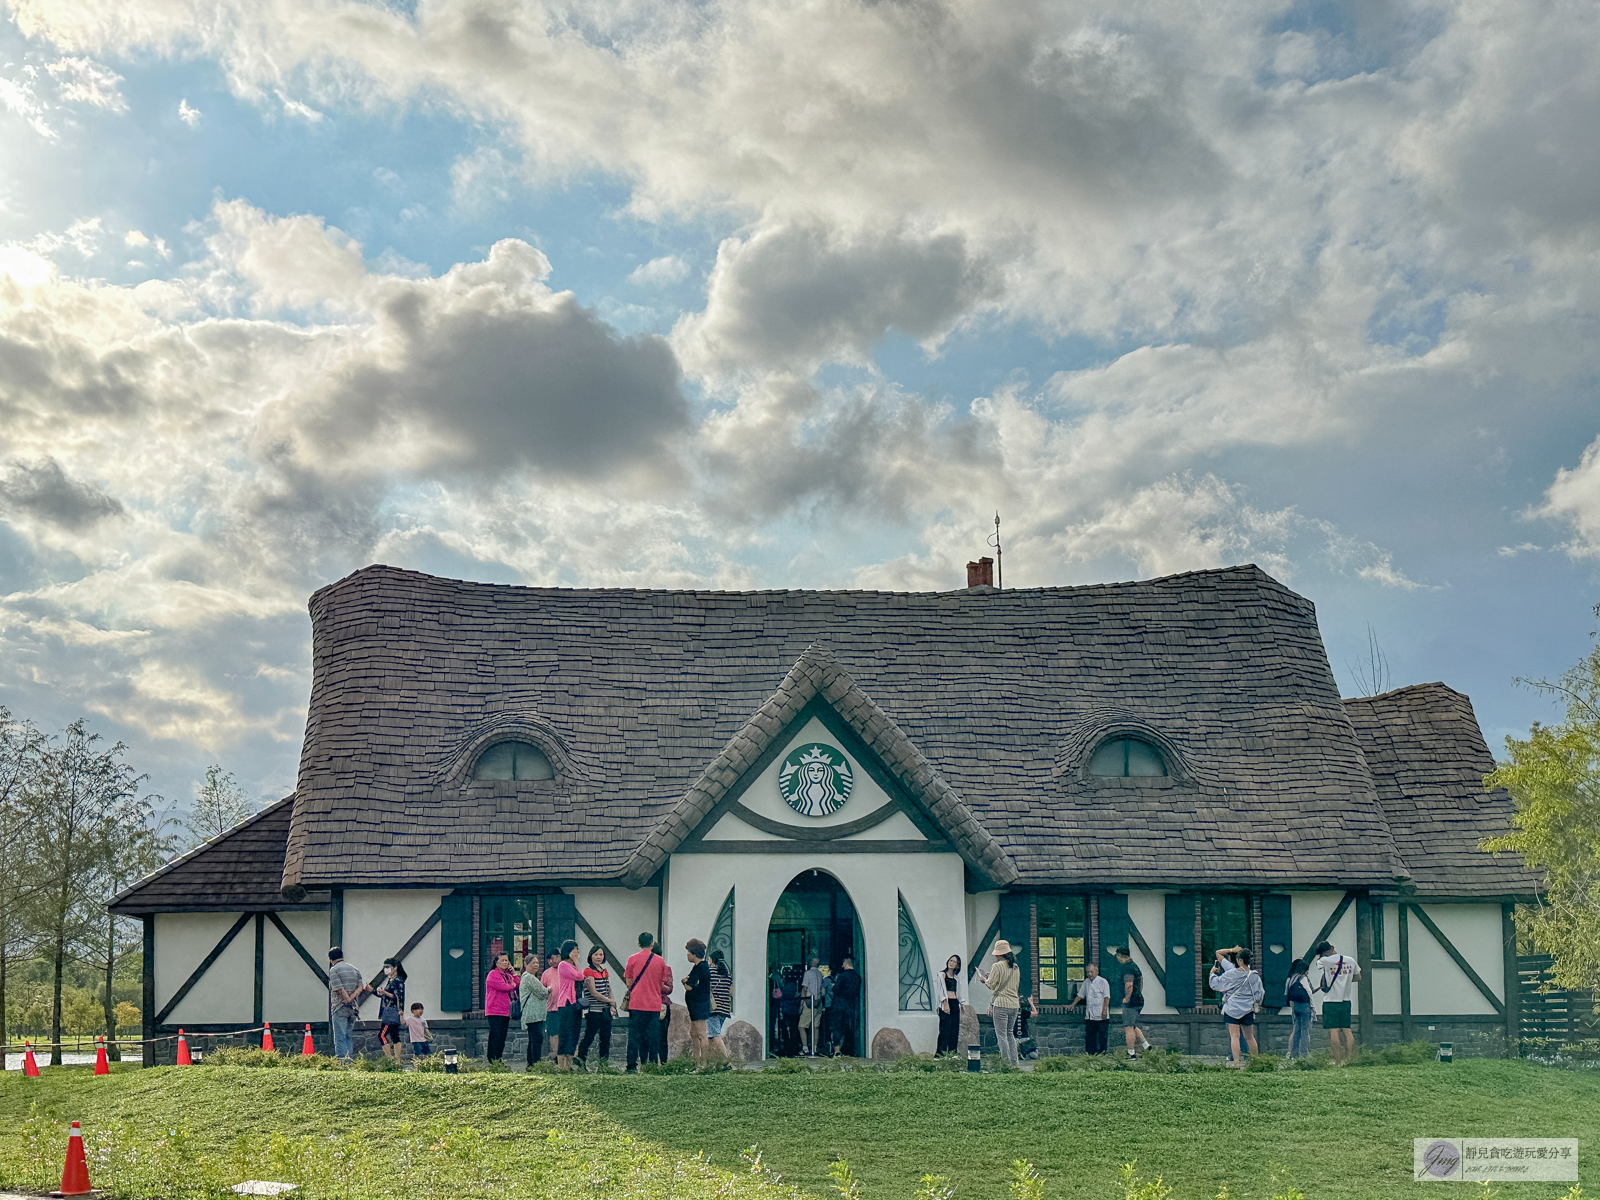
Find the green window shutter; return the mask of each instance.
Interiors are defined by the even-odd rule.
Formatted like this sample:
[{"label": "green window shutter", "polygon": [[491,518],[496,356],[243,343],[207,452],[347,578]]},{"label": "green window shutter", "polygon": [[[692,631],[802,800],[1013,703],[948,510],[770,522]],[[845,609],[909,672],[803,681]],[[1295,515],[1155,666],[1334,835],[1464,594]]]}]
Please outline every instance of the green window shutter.
[{"label": "green window shutter", "polygon": [[576,940],[576,914],[574,898],[570,894],[560,893],[543,896],[545,938],[546,952],[559,951],[561,944],[568,940]]},{"label": "green window shutter", "polygon": [[441,901],[441,987],[439,1003],[441,1010],[466,1012],[472,1008],[472,896],[453,894],[444,896]]},{"label": "green window shutter", "polygon": [[1111,894],[1098,897],[1099,966],[1101,975],[1112,982],[1114,1003],[1120,1003],[1121,995],[1118,985],[1120,965],[1115,958],[1114,948],[1126,946],[1130,940],[1129,935],[1128,897],[1123,894]]},{"label": "green window shutter", "polygon": [[1264,1005],[1268,1008],[1281,1008],[1285,1003],[1285,988],[1290,965],[1293,959],[1291,896],[1283,894],[1266,894],[1261,897],[1262,931],[1262,961],[1260,971],[1265,991]]},{"label": "green window shutter", "polygon": [[1165,935],[1166,979],[1165,992],[1167,1005],[1176,1008],[1186,1008],[1196,1006],[1193,958],[1196,951],[1194,944],[1195,899],[1192,894],[1167,894],[1165,901]]},{"label": "green window shutter", "polygon": [[1033,894],[1028,892],[1009,892],[1001,895],[999,909],[1000,926],[999,937],[1011,943],[1021,974],[1019,995],[1033,993],[1030,956]]}]

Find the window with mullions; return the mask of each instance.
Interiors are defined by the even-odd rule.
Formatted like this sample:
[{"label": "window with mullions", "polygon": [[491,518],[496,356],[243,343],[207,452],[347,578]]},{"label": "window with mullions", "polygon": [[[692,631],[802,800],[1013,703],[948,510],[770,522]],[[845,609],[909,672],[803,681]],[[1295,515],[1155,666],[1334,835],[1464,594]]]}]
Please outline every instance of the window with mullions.
[{"label": "window with mullions", "polygon": [[1250,902],[1248,896],[1236,894],[1212,894],[1197,896],[1201,923],[1202,978],[1209,977],[1216,950],[1236,946],[1250,948],[1252,944]]},{"label": "window with mullions", "polygon": [[1117,778],[1164,777],[1168,775],[1167,766],[1159,750],[1144,740],[1132,738],[1118,738],[1101,744],[1091,756],[1087,770],[1090,776]]},{"label": "window with mullions", "polygon": [[1041,1002],[1069,1004],[1075,999],[1085,977],[1088,943],[1087,901],[1084,897],[1039,895],[1037,901],[1039,949],[1038,958],[1039,998]]}]

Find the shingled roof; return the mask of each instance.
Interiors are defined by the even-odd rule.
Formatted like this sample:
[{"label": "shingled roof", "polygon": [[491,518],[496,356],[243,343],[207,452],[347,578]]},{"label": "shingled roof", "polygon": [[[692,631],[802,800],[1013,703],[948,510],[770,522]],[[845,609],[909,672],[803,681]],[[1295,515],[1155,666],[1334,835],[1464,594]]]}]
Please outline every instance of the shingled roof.
[{"label": "shingled roof", "polygon": [[1488,854],[1476,848],[1483,839],[1508,832],[1514,804],[1505,790],[1484,791],[1483,778],[1495,765],[1480,730],[1469,698],[1441,683],[1430,683],[1343,702],[1356,730],[1390,828],[1419,896],[1532,896],[1539,882],[1517,853]]},{"label": "shingled roof", "polygon": [[[270,805],[229,830],[182,855],[111,899],[109,910],[125,915],[203,907],[232,911],[285,909],[281,886],[284,855],[294,799],[293,794]],[[327,904],[329,896],[311,894],[302,902],[308,905]]]},{"label": "shingled roof", "polygon": [[[624,879],[640,852],[813,646],[821,648],[899,731],[1029,885],[1393,886],[1404,871],[1322,648],[1312,604],[1251,566],[1105,586],[922,593],[780,591],[744,593],[531,588],[459,582],[381,566],[364,569],[312,596],[314,683],[282,883],[297,887]],[[1098,782],[1084,777],[1084,759],[1101,736],[1134,731],[1164,747],[1175,772],[1167,779]],[[470,765],[478,750],[504,735],[538,740],[559,768],[551,782],[471,782]]]}]

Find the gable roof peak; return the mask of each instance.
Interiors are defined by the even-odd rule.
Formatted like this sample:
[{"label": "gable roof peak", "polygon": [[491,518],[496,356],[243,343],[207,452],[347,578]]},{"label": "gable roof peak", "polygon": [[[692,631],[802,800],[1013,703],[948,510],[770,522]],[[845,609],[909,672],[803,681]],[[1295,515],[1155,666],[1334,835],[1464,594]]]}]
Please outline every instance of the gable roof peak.
[{"label": "gable roof peak", "polygon": [[688,791],[631,856],[622,878],[630,887],[642,886],[724,797],[801,718],[814,699],[824,701],[879,760],[911,800],[945,831],[953,846],[976,872],[1002,887],[1021,878],[1015,864],[907,735],[861,688],[824,645],[814,642],[801,654],[771,697],[758,708],[703,771]]}]

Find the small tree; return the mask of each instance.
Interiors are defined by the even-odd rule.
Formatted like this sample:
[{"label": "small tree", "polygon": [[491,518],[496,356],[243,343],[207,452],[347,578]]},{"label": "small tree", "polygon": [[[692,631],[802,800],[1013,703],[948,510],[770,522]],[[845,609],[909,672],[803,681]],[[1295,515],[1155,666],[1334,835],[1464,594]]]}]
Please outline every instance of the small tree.
[{"label": "small tree", "polygon": [[218,763],[206,767],[204,782],[197,787],[193,805],[183,822],[193,847],[224,833],[254,813],[259,806],[251,800],[231,772],[225,772]]},{"label": "small tree", "polygon": [[28,807],[37,835],[37,873],[40,888],[33,899],[41,946],[49,955],[54,974],[51,1013],[52,1065],[61,1065],[64,971],[70,948],[81,944],[86,934],[103,920],[107,866],[121,842],[119,830],[149,823],[150,805],[138,795],[142,779],[121,760],[126,748],[121,742],[102,750],[99,735],[89,733],[82,718],[44,746],[28,786]]},{"label": "small tree", "polygon": [[6,1044],[7,970],[10,959],[28,946],[33,932],[26,918],[26,905],[38,887],[35,871],[35,829],[28,802],[29,784],[37,767],[43,738],[32,724],[13,718],[9,711],[0,705],[0,1045]]},{"label": "small tree", "polygon": [[1600,985],[1600,646],[1596,646],[1585,658],[1555,681],[1517,680],[1564,700],[1565,719],[1553,727],[1534,724],[1527,739],[1506,738],[1507,761],[1484,779],[1486,788],[1505,788],[1515,804],[1511,832],[1483,842],[1484,850],[1521,852],[1529,867],[1544,871],[1544,889],[1537,904],[1519,910],[1518,923],[1538,947],[1553,956],[1552,978],[1560,987],[1592,989]]},{"label": "small tree", "polygon": [[116,1039],[118,1023],[114,993],[115,971],[126,955],[140,948],[143,928],[129,918],[112,913],[104,903],[163,864],[173,851],[172,839],[163,832],[162,823],[153,813],[153,798],[134,794],[125,797],[116,807],[106,831],[106,840],[98,870],[100,878],[95,890],[103,897],[86,916],[83,941],[74,949],[74,956],[94,968],[103,980],[100,1002],[108,1040],[108,1057],[120,1062],[120,1048]]}]

